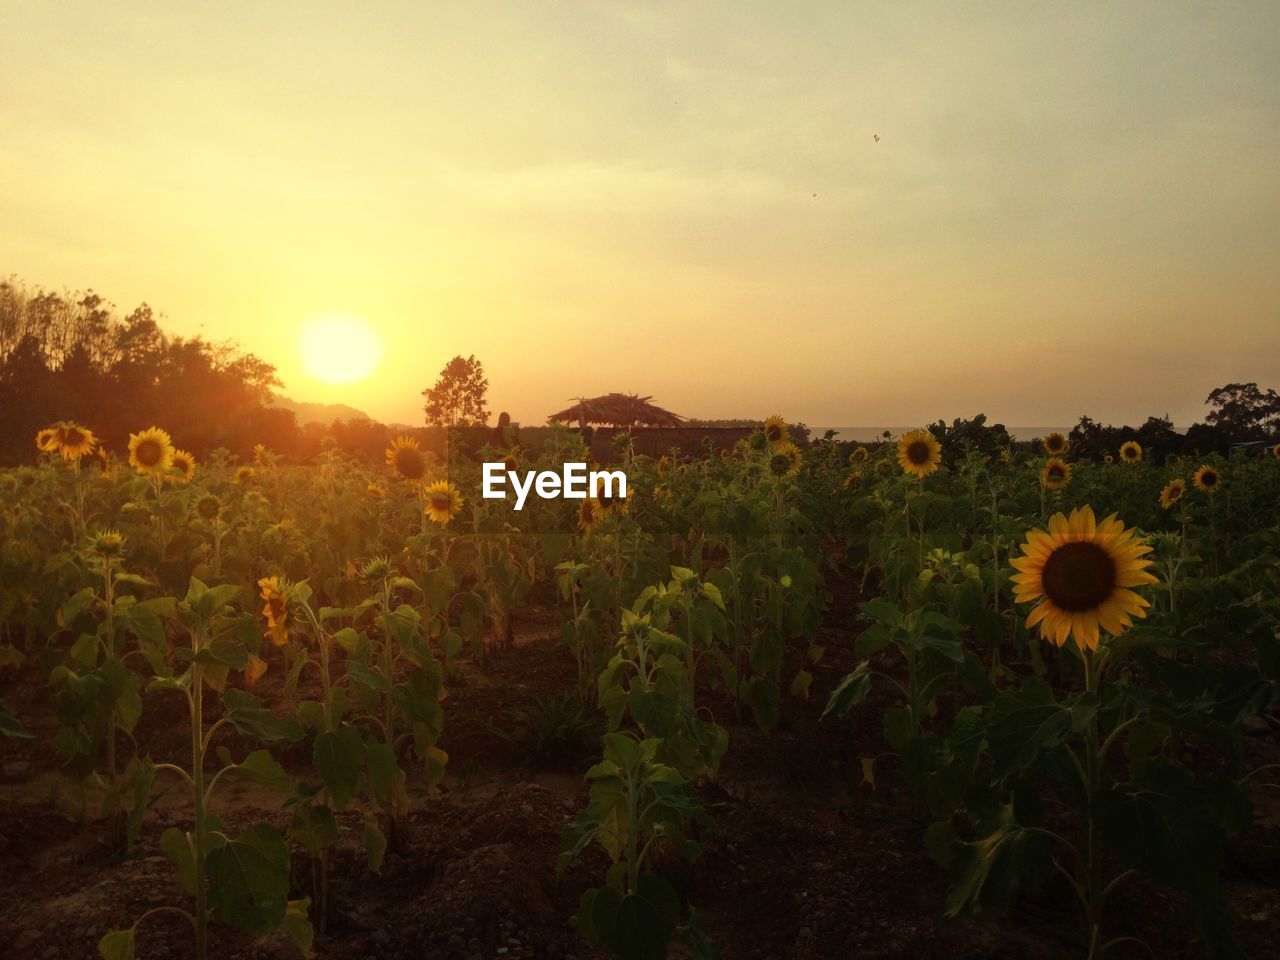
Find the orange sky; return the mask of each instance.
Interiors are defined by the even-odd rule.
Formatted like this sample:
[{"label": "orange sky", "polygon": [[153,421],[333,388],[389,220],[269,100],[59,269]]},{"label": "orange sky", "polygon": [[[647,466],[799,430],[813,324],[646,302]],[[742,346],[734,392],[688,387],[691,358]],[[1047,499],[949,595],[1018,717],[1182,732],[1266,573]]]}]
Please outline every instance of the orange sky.
[{"label": "orange sky", "polygon": [[[774,411],[816,425],[903,424],[983,412],[1012,425],[1068,424],[1083,413],[1118,422],[1166,412],[1185,423],[1212,387],[1234,379],[1280,384],[1280,4],[1138,5],[913,4],[385,3],[364,12],[312,3],[161,4],[15,1],[1,5],[0,271],[46,287],[94,288],[126,310],[145,298],[180,332],[235,339],[276,365],[295,399],[348,402],[381,419],[419,422],[422,390],[455,352],[480,356],[491,379],[491,407],[535,423],[576,395],[634,389],[687,416],[759,418]],[[298,341],[308,321],[337,312],[362,318],[385,343],[374,377],[336,388],[303,372]]]}]

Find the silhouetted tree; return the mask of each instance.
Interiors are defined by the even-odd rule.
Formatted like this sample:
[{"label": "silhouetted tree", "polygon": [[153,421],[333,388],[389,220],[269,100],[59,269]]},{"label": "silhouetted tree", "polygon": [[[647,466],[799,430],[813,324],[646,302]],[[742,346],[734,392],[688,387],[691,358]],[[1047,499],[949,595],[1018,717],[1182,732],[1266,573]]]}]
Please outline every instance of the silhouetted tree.
[{"label": "silhouetted tree", "polygon": [[1273,388],[1263,392],[1255,382],[1229,384],[1211,391],[1205,402],[1213,408],[1206,418],[1206,422],[1215,426],[1232,442],[1240,442],[1269,439],[1280,429],[1280,397]]},{"label": "silhouetted tree", "polygon": [[489,416],[485,406],[488,381],[484,374],[482,363],[472,355],[464,359],[459,355],[450,360],[443,369],[435,385],[423,391],[426,402],[424,408],[426,423],[431,426],[447,427],[464,426],[484,426]]}]

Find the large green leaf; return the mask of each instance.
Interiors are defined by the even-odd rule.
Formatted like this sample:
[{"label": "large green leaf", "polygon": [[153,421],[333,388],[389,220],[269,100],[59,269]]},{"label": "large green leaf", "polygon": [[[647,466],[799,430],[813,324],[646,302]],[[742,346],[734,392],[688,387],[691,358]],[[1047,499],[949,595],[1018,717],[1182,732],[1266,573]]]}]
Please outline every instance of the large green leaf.
[{"label": "large green leaf", "polygon": [[277,742],[281,741],[296,742],[304,737],[304,732],[300,724],[292,718],[282,718],[260,704],[256,697],[246,692],[232,689],[222,696],[223,715],[241,734],[266,742]]},{"label": "large green leaf", "polygon": [[1044,880],[1051,868],[1051,857],[1044,837],[1028,831],[1015,821],[1012,804],[1004,807],[987,835],[976,841],[956,843],[951,866],[952,882],[946,899],[945,912],[947,916],[956,916],[966,911],[977,912],[986,909],[1005,909],[1018,891],[1036,886]]},{"label": "large green leaf", "polygon": [[1033,765],[1042,751],[1059,746],[1075,731],[1080,731],[1097,710],[1097,698],[1083,697],[1070,707],[1058,702],[1050,685],[1041,678],[1033,678],[1020,689],[1007,691],[996,698],[989,713],[987,736],[992,762],[992,777],[999,781],[1023,772]]},{"label": "large green leaf", "polygon": [[255,932],[269,932],[279,927],[285,917],[288,901],[288,850],[279,831],[267,825],[257,825],[209,854],[206,861],[206,874],[211,881],[209,903],[223,921],[238,928]]},{"label": "large green leaf", "polygon": [[331,793],[336,810],[344,809],[356,791],[365,761],[365,746],[358,729],[352,726],[344,726],[335,731],[317,734],[313,747],[313,762]]},{"label": "large green leaf", "polygon": [[679,918],[679,900],[673,888],[662,878],[647,875],[640,877],[635,892],[625,895],[608,886],[599,889],[589,903],[584,897],[583,907],[589,909],[589,931],[593,938],[620,960],[664,960]]}]

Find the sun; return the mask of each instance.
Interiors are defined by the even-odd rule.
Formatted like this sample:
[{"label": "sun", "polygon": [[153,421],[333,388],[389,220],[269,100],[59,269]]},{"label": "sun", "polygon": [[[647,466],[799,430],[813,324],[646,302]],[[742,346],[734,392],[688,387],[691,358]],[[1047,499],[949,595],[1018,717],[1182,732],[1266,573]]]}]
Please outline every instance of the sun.
[{"label": "sun", "polygon": [[352,316],[337,315],[318,318],[310,322],[303,328],[300,341],[301,362],[307,373],[320,380],[333,384],[349,383],[365,379],[375,371],[382,357],[382,344],[376,333],[364,321]]}]

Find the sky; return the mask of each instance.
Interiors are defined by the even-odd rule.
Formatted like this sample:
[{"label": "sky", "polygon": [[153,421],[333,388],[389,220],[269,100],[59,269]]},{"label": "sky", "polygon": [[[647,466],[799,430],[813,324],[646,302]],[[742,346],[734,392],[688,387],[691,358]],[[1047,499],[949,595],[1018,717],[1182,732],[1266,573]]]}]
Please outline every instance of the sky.
[{"label": "sky", "polygon": [[[489,407],[535,424],[576,396],[634,390],[683,415],[714,418],[782,416],[814,425],[905,424],[984,413],[1009,425],[1071,424],[1082,414],[1116,424],[1167,413],[1182,424],[1202,416],[1204,395],[1227,381],[1280,382],[1280,4],[806,3],[185,3],[7,0],[0,11],[0,272],[44,288],[94,289],[125,311],[146,300],[176,333],[235,340],[274,365],[293,399],[351,404],[382,420],[421,423],[421,394],[452,355],[477,355],[490,378]],[[370,377],[334,386],[302,367],[300,341],[309,324],[335,314],[358,318],[384,345]]]}]

